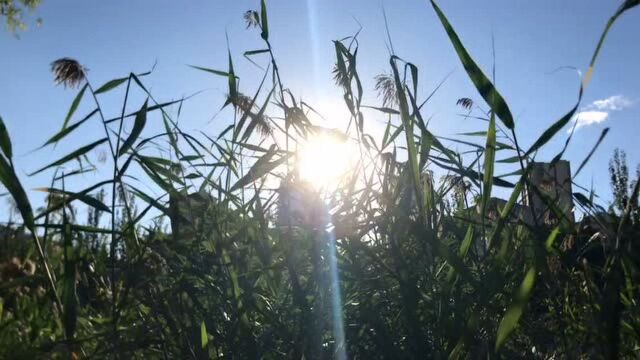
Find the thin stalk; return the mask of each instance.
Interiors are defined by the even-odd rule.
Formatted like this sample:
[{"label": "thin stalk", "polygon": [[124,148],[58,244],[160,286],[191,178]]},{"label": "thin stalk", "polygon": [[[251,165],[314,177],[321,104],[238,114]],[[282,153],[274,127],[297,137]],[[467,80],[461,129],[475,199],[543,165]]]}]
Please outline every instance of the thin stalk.
[{"label": "thin stalk", "polygon": [[[531,192],[526,187],[523,192],[522,197],[523,205],[525,202],[529,203],[533,218],[534,218],[534,224],[537,229],[538,225],[538,220],[536,212],[533,203]],[[519,163],[523,176],[526,176],[525,170],[525,166],[522,155],[520,156],[521,151],[518,142],[514,127],[513,129],[512,127],[511,132],[518,156]]]},{"label": "thin stalk", "polygon": [[102,111],[101,106],[98,100],[92,85],[91,85],[90,81],[87,80],[87,84],[91,93],[98,110],[99,115],[108,141],[109,146],[112,156],[113,157],[117,155],[115,152],[112,141],[109,134],[109,130],[107,126],[106,120]]},{"label": "thin stalk", "polygon": [[[43,236],[43,247],[46,249],[47,240],[48,236],[48,226],[49,222],[50,212],[48,211],[50,206],[51,201],[50,200],[50,196],[47,196],[45,202],[46,200],[46,208],[47,212],[45,216],[44,223],[45,224]],[[54,175],[51,182],[51,188],[53,188],[55,183],[56,176],[59,169],[55,169]],[[54,276],[54,280],[55,282],[55,278]]]},{"label": "thin stalk", "polygon": [[33,240],[36,245],[39,256],[46,273],[49,284],[50,289],[56,306],[60,314],[62,313],[63,307],[60,299],[58,294],[54,279],[54,276],[50,269],[42,246],[40,240],[37,235],[34,228],[31,232]]},{"label": "thin stalk", "polygon": [[[117,181],[112,181],[111,202],[111,241],[110,248],[111,274],[112,308],[112,316],[114,335],[116,334],[118,317],[117,304],[117,288],[115,272],[117,241],[115,229],[116,225],[116,213]],[[113,166],[112,178],[115,180],[119,178],[118,160],[119,156],[118,151],[120,145],[121,136],[123,128],[124,118],[131,82],[131,74],[128,79],[118,130],[115,149],[111,144],[109,140],[112,152]],[[106,131],[108,132],[105,122],[103,122]]]}]

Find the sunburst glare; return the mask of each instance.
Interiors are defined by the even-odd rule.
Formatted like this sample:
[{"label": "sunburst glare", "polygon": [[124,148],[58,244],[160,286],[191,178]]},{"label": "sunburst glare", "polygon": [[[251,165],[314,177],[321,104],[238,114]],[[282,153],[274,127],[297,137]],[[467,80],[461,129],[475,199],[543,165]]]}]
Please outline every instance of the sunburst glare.
[{"label": "sunburst glare", "polygon": [[304,143],[302,143],[298,151],[297,166],[301,178],[310,183],[317,189],[331,188],[337,186],[345,176],[353,170],[356,164],[357,158],[357,148],[348,140],[342,139],[337,136],[323,133],[312,136]]}]

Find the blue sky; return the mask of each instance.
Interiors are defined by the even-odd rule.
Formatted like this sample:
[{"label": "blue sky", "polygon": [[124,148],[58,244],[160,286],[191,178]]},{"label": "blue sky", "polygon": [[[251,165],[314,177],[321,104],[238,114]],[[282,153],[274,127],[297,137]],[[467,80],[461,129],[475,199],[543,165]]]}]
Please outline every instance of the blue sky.
[{"label": "blue sky", "polygon": [[[210,1],[126,0],[97,1],[45,0],[36,13],[45,21],[41,27],[32,26],[17,39],[5,31],[0,32],[0,112],[13,139],[19,175],[28,189],[48,185],[51,172],[30,178],[25,175],[79,146],[104,136],[98,124],[89,125],[57,147],[34,151],[59,129],[76,92],[53,85],[49,62],[67,56],[77,59],[89,69],[89,78],[96,87],[110,79],[148,70],[157,61],[156,71],[145,80],[158,99],[171,100],[201,90],[205,91],[185,104],[180,123],[183,128],[216,134],[231,121],[224,114],[210,120],[223,103],[226,90],[224,79],[190,69],[188,63],[226,70],[226,31],[244,93],[254,92],[262,72],[242,57],[244,51],[263,48],[259,34],[244,27],[242,12],[259,7],[259,0]],[[496,1],[474,1],[452,0],[439,3],[475,60],[488,72],[493,62],[491,39],[495,37],[497,86],[511,107],[521,145],[528,148],[539,133],[569,110],[575,103],[579,81],[574,71],[553,71],[566,65],[585,70],[600,33],[620,2],[588,0]],[[359,73],[363,79],[367,104],[380,105],[375,95],[373,76],[389,70],[381,0],[272,0],[268,1],[271,38],[285,85],[332,119],[331,126],[347,124],[340,90],[333,85],[330,73],[334,59],[333,40],[353,34],[361,23]],[[607,138],[577,180],[589,188],[592,183],[605,200],[609,198],[607,163],[615,146],[626,150],[632,170],[640,160],[637,144],[640,139],[640,74],[637,36],[640,32],[640,10],[631,10],[614,26],[602,51],[590,87],[585,95],[581,124],[565,156],[577,168],[605,126],[612,127]],[[430,91],[449,71],[454,73],[426,108],[426,117],[433,116],[430,126],[437,135],[448,136],[464,131],[483,130],[485,123],[460,118],[455,102],[462,96],[481,102],[427,0],[399,0],[384,2],[396,54],[420,67],[422,95]],[[109,114],[118,115],[122,93],[117,91],[102,99]],[[539,160],[549,160],[559,151],[567,132],[539,153]],[[130,109],[138,108],[145,99],[134,95]],[[76,118],[92,109],[88,101],[79,108]],[[372,128],[383,117],[371,112]],[[148,131],[159,130],[160,122],[152,122]],[[82,181],[95,182],[89,177],[70,185],[81,187]]]}]

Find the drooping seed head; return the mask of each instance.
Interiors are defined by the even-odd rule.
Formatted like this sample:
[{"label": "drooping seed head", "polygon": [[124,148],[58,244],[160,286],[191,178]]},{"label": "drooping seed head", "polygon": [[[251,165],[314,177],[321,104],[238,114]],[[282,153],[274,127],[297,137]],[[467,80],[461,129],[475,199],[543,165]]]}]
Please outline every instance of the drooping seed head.
[{"label": "drooping seed head", "polygon": [[392,74],[380,74],[375,76],[375,89],[378,93],[378,96],[382,98],[383,106],[388,107],[393,106],[398,104],[398,100],[395,81]]},{"label": "drooping seed head", "polygon": [[62,84],[66,87],[74,88],[80,86],[85,81],[86,77],[85,73],[86,69],[76,60],[69,58],[63,58],[55,60],[51,64],[51,70],[55,77],[54,81],[57,85]]},{"label": "drooping seed head", "polygon": [[258,27],[260,24],[260,16],[258,12],[254,10],[249,10],[244,13],[243,17],[244,19],[246,24],[246,28],[254,27]]}]

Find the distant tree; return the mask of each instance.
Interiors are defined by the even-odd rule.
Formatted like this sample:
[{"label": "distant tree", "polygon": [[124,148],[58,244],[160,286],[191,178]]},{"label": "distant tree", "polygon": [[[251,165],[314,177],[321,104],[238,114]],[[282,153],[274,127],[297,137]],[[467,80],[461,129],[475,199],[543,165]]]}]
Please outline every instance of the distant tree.
[{"label": "distant tree", "polygon": [[[41,0],[0,0],[0,17],[4,18],[7,27],[10,32],[14,33],[18,30],[25,30],[27,27],[24,21],[24,12],[32,12],[41,4]],[[37,17],[37,24],[41,23],[41,19]]]},{"label": "distant tree", "polygon": [[640,214],[640,210],[638,207],[638,198],[631,199],[633,189],[640,178],[640,166],[637,167],[635,180],[629,180],[629,170],[627,164],[625,152],[616,148],[609,164],[609,168],[610,180],[614,198],[612,206],[613,210],[622,213],[624,212],[630,200],[631,201],[632,211],[632,219],[636,221],[639,220]]}]

